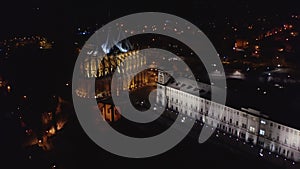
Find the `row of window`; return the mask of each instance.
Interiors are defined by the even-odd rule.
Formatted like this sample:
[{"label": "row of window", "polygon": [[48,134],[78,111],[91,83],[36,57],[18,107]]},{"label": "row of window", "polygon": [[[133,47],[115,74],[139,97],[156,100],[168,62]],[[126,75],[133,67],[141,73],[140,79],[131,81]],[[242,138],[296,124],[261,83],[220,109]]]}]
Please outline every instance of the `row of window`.
[{"label": "row of window", "polygon": [[[243,123],[242,126],[242,128],[247,129],[247,125]],[[233,121],[230,117],[229,122],[231,125],[233,122]],[[235,124],[237,127],[239,125],[239,121],[236,121]],[[171,98],[171,100],[174,104],[174,98]],[[195,110],[199,111],[198,110],[198,107],[196,105]],[[226,116],[225,117],[224,115],[223,120],[226,121]],[[178,103],[178,99],[176,99],[175,103]],[[214,117],[214,112],[212,112],[212,117]],[[178,111],[177,106],[175,107],[176,109],[176,111]],[[203,112],[203,108],[201,108],[201,112]],[[220,118],[220,116],[218,113],[218,118]],[[186,106],[188,106],[187,102],[185,105]],[[173,105],[170,106],[173,108]],[[182,104],[182,100],[180,103]],[[193,108],[192,104],[191,107],[192,108]],[[187,112],[187,110],[184,111]],[[182,109],[181,110],[182,112]],[[208,111],[207,112],[208,114]]]},{"label": "row of window", "polygon": [[[262,129],[260,129],[259,134],[259,135],[264,136],[265,136],[266,131]],[[255,128],[251,126],[250,125],[249,131],[254,133],[255,132]],[[247,129],[247,125],[243,123],[242,124],[242,128]],[[267,124],[266,121],[262,120],[261,119],[261,124]],[[239,125],[239,121],[236,121],[235,125],[237,126]],[[232,124],[232,119],[229,119],[229,123]],[[223,120],[226,121],[226,116],[225,117],[224,115]],[[281,129],[281,127],[282,126],[278,125],[278,129]],[[290,129],[286,128],[286,132],[288,132],[289,130]],[[198,108],[196,105],[196,110],[198,110]],[[203,111],[202,107],[201,109],[201,113]],[[214,116],[214,114],[212,111],[212,116]],[[270,124],[273,126],[273,125],[272,121]],[[176,111],[178,111],[177,107],[176,106]],[[291,131],[292,133],[293,132],[292,128],[290,131]],[[295,134],[297,134],[296,130],[294,133]],[[186,113],[187,113],[186,109],[185,112]],[[279,141],[279,137],[277,140]],[[186,105],[187,107],[187,102]],[[191,107],[192,109],[192,104]]]},{"label": "row of window", "polygon": [[[192,94],[182,92],[182,94],[180,95],[187,96],[189,95],[188,99],[189,98],[193,98],[197,100],[198,101],[202,100],[201,101],[203,104],[203,100],[205,101],[205,104],[209,105],[214,106],[217,108],[222,108],[222,106],[224,107],[224,111],[228,111],[228,113],[233,113],[239,115],[240,115],[240,111],[236,110],[226,106],[221,105],[217,103],[211,102],[210,101],[191,95]],[[284,130],[287,132],[294,133],[296,136],[298,132],[300,137],[300,132],[296,130],[288,128],[289,127],[282,126],[273,122],[262,119],[260,122],[261,125],[268,125],[271,127],[276,127],[280,130]],[[259,135],[264,136],[266,133],[267,132],[263,129],[260,129],[258,132]],[[190,108],[193,109],[193,106],[197,112],[198,111],[198,107],[196,105],[195,107],[191,104],[190,103]],[[251,132],[255,132],[255,128],[251,126],[250,125],[249,131]],[[248,114],[242,112],[242,117],[248,118]],[[167,89],[171,92],[176,91],[177,94],[182,91],[177,92],[179,91],[177,90],[173,90],[170,88]],[[242,128],[247,129],[247,125],[243,123],[242,126]],[[233,122],[233,121],[230,117],[229,122],[231,125]],[[258,118],[252,117],[254,118],[250,120],[257,121]],[[236,125],[238,126],[239,125],[239,121],[236,121],[235,124]],[[171,99],[173,103],[174,102],[174,98],[172,97]],[[225,117],[224,115],[223,120],[226,121],[226,116]],[[178,103],[178,99],[176,97],[176,103]],[[214,117],[214,113],[212,111],[212,117]],[[188,106],[188,104],[186,101],[185,106]],[[203,112],[203,108],[201,108],[201,112]],[[182,104],[183,102],[184,101],[179,102]],[[206,110],[206,113],[208,113],[208,110]],[[220,118],[220,115],[218,115],[218,118]]]},{"label": "row of window", "polygon": [[[300,132],[294,129],[293,129],[286,127],[285,129],[285,126],[280,126],[282,125],[277,124],[277,129],[280,130],[285,130],[287,132],[294,133],[294,135],[297,135],[298,132],[300,137]],[[267,121],[263,120],[261,120],[260,123],[264,125],[267,125]],[[270,122],[270,127],[274,127],[273,126],[275,127],[275,125],[273,125],[273,122]]]},{"label": "row of window", "polygon": [[[266,135],[266,131],[264,129],[260,129],[259,131],[259,135],[264,136]],[[249,132],[255,133],[256,132],[255,127],[251,126],[249,128]],[[244,123],[242,123],[242,128],[247,129],[247,125]],[[239,121],[235,121],[237,122],[235,123],[238,127],[239,124]],[[279,136],[277,136],[277,142],[279,142]],[[232,119],[231,120],[230,118],[229,123],[232,124]],[[213,125],[213,122],[212,120],[210,125],[214,126]],[[171,109],[174,109],[173,105],[171,105]],[[178,107],[176,107],[175,110],[178,111]],[[187,110],[185,110],[184,113],[187,114]],[[285,144],[287,144],[287,140],[285,140]],[[192,116],[192,113],[188,114],[191,116]],[[226,120],[226,117],[222,118],[225,120]],[[271,138],[271,132],[269,137]],[[182,112],[182,108],[180,111]],[[227,128],[225,125],[223,126]],[[294,146],[295,148],[295,144],[294,142]],[[202,120],[202,117],[201,118]],[[218,125],[219,127],[219,124]]]}]

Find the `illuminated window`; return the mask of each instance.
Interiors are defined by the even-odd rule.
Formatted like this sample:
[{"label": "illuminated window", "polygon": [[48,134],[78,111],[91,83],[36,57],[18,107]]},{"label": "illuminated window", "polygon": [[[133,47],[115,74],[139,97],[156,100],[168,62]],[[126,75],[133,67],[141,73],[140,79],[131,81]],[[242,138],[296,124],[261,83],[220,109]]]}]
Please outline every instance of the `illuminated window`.
[{"label": "illuminated window", "polygon": [[263,136],[265,135],[265,131],[264,130],[260,130],[259,134]]},{"label": "illuminated window", "polygon": [[255,132],[255,128],[254,127],[250,126],[250,132]]},{"label": "illuminated window", "polygon": [[262,120],[261,119],[261,124],[266,124],[266,121]]}]

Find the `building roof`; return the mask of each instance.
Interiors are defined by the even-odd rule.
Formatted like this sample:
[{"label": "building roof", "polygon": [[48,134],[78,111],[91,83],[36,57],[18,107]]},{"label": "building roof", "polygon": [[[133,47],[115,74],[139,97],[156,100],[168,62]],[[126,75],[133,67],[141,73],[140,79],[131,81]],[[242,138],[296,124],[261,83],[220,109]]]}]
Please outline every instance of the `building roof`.
[{"label": "building roof", "polygon": [[184,77],[180,77],[175,80],[170,80],[167,85],[168,86],[176,89],[181,91],[189,93],[195,96],[199,96],[203,98],[211,100],[211,91],[212,87],[214,91],[222,93],[224,92],[224,88],[222,92],[222,90],[221,88],[211,85],[206,84],[201,82],[198,82],[188,78]]},{"label": "building roof", "polygon": [[198,82],[196,82],[190,79],[186,78],[179,78],[175,81],[173,81],[168,84],[169,87],[175,88],[182,91],[192,94],[196,96],[201,96],[207,94],[211,92],[211,89],[209,85]]}]

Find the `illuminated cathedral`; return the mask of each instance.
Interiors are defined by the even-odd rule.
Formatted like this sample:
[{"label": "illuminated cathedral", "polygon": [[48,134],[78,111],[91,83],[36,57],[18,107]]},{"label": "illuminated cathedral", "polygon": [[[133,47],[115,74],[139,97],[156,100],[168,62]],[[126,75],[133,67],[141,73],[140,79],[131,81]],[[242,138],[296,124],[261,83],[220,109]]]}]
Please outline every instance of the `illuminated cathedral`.
[{"label": "illuminated cathedral", "polygon": [[[140,54],[139,51],[131,51],[114,55],[96,56],[92,52],[88,53],[83,62],[81,62],[80,69],[82,76],[82,78],[78,80],[78,86],[75,92],[79,97],[88,98],[103,98],[111,96],[111,88],[118,91],[134,90],[136,88],[144,86],[148,84],[148,77],[145,71],[140,72],[137,74],[135,74],[139,68],[147,63],[146,57]],[[122,76],[118,77],[118,81],[117,86],[111,86],[112,75],[113,75],[115,71],[122,73]],[[95,80],[95,89],[92,89],[90,84],[94,82]],[[129,87],[126,82],[131,81]],[[126,57],[127,62],[123,63]],[[131,80],[130,78],[134,76]]]}]

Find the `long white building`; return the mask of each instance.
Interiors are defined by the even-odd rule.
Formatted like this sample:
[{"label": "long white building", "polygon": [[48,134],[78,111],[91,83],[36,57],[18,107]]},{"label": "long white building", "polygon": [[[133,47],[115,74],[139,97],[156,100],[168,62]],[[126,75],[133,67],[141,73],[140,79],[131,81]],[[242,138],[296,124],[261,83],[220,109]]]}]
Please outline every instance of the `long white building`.
[{"label": "long white building", "polygon": [[[172,81],[169,75],[166,72],[158,71],[157,95],[156,102],[163,106],[167,106],[168,108],[194,118],[207,124],[217,128],[259,146],[274,153],[276,153],[294,161],[300,161],[300,131],[296,129],[277,123],[271,120],[266,116],[255,110],[251,109],[243,109],[239,110],[205,99],[205,95],[209,95],[211,86],[201,83],[197,83],[185,78],[180,79],[176,79],[176,81]],[[211,106],[211,111],[208,110]]]}]

